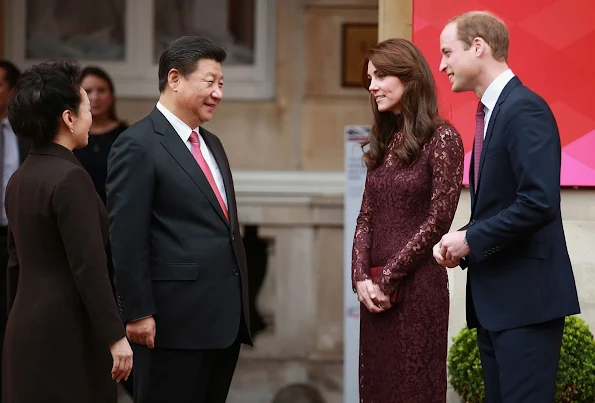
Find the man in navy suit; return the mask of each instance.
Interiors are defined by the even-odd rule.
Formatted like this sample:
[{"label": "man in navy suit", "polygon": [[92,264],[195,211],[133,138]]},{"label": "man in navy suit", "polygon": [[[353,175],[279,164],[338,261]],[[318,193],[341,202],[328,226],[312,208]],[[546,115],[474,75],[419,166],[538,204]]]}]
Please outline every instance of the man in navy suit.
[{"label": "man in navy suit", "polygon": [[471,200],[472,211],[469,223],[459,231],[445,235],[434,248],[434,257],[443,266],[467,268],[467,323],[470,328],[476,328],[486,391],[486,402],[525,403],[540,403],[553,402],[565,317],[580,312],[575,282],[564,235],[560,207],[560,181],[561,147],[557,124],[547,103],[538,95],[523,85],[507,66],[509,40],[507,26],[498,18],[486,12],[470,12],[455,18],[447,24],[439,37],[442,55],[440,70],[447,74],[454,92],[473,91],[480,100],[476,114],[476,131],[470,170]]}]

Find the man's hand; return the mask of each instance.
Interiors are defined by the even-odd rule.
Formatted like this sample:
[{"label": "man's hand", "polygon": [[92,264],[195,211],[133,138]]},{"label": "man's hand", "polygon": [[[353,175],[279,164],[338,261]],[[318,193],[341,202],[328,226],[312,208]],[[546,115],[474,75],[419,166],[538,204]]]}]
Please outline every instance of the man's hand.
[{"label": "man's hand", "polygon": [[454,268],[460,265],[460,259],[458,260],[452,261],[446,260],[446,257],[442,255],[441,250],[442,247],[440,243],[437,243],[433,248],[433,255],[438,264],[439,264],[444,267],[449,268]]},{"label": "man's hand", "polygon": [[452,262],[460,261],[460,258],[469,255],[471,251],[469,247],[465,241],[466,231],[459,231],[447,234],[443,236],[439,244],[440,246],[440,255],[444,257],[445,261]]},{"label": "man's hand", "polygon": [[[373,313],[379,313],[385,311],[383,303],[378,300],[379,297],[384,299],[385,298],[383,294],[379,292],[378,288],[373,283],[370,279],[356,282],[356,289],[359,301],[364,304],[369,311]],[[382,304],[383,308],[377,306]],[[386,304],[390,307],[389,303]]]},{"label": "man's hand", "polygon": [[156,333],[156,326],[154,318],[151,316],[149,317],[140,319],[133,321],[127,323],[126,327],[126,331],[128,339],[136,344],[145,345],[150,349],[154,348],[155,337]]}]

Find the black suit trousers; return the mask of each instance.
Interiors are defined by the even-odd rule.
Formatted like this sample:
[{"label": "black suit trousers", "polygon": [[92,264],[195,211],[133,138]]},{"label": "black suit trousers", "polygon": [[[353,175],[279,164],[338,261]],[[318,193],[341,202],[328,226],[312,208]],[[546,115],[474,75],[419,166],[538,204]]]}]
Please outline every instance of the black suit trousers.
[{"label": "black suit trousers", "polygon": [[501,331],[489,331],[481,327],[477,329],[477,335],[484,380],[485,385],[486,403],[553,403],[556,386],[557,371],[564,327],[564,317],[543,323]]},{"label": "black suit trousers", "polygon": [[133,394],[135,403],[225,403],[240,351],[240,343],[239,338],[229,347],[224,349],[204,350],[183,350],[158,348],[151,350],[142,345],[133,344],[134,362],[134,390]]}]

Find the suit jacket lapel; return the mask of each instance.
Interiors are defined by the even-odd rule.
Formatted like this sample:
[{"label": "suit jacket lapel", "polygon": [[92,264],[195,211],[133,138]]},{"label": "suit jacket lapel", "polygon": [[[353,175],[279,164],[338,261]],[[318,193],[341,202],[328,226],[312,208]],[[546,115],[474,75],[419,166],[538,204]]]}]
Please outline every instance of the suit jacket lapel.
[{"label": "suit jacket lapel", "polygon": [[480,159],[479,168],[479,172],[473,174],[478,175],[478,183],[477,190],[475,195],[477,199],[478,192],[481,186],[481,175],[483,167],[487,149],[492,136],[494,124],[500,109],[500,104],[497,102],[491,114],[482,148]]},{"label": "suit jacket lapel", "polygon": [[471,155],[469,167],[469,185],[470,189],[471,201],[472,210],[475,203],[476,197],[476,190],[474,184],[475,173],[474,170],[474,154],[475,144],[473,143],[472,153]]},{"label": "suit jacket lapel", "polygon": [[222,175],[226,196],[230,222],[233,231],[234,224],[237,220],[236,213],[237,212],[234,194],[233,182],[231,174],[231,170],[224,151],[219,142],[214,139],[214,135],[200,127],[200,132],[216,162]]},{"label": "suit jacket lapel", "polygon": [[169,123],[165,117],[155,108],[151,115],[155,125],[155,130],[163,135],[161,143],[164,147],[176,161],[180,166],[190,177],[202,192],[221,218],[227,223],[227,220],[211,187],[207,179],[202,170],[178,134]]},{"label": "suit jacket lapel", "polygon": [[[502,91],[490,116],[490,119],[488,123],[486,134],[482,148],[479,167],[479,172],[473,174],[478,176],[478,181],[477,192],[476,190],[472,202],[472,213],[474,211],[478,196],[478,192],[481,187],[481,175],[483,168],[487,150],[493,133],[494,126],[500,110],[500,106],[505,100],[515,86],[522,84],[520,80],[515,76],[508,82]],[[473,154],[471,160],[473,162]]]},{"label": "suit jacket lapel", "polygon": [[[471,162],[470,172],[473,172],[473,175],[478,175],[477,188],[473,190],[472,204],[472,214],[473,214],[478,197],[479,190],[481,187],[481,175],[483,167],[487,149],[492,135],[494,124],[498,114],[500,107],[498,102],[495,107],[491,114],[481,152],[479,168],[478,172],[474,172],[473,162],[474,160],[474,152],[472,153]],[[472,188],[474,186],[471,184]]]}]

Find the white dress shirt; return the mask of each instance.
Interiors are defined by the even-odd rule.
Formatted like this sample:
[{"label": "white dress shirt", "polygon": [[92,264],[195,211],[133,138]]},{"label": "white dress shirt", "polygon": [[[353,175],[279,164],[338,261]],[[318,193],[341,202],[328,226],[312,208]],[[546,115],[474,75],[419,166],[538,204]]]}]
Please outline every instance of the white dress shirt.
[{"label": "white dress shirt", "polygon": [[[4,151],[3,172],[3,176],[1,179],[1,186],[3,186],[3,191],[2,195],[5,196],[8,182],[11,177],[18,168],[20,164],[20,158],[17,138],[12,129],[7,118],[5,118],[0,121],[0,125],[2,125],[0,132],[2,132],[4,137]],[[0,212],[0,226],[8,226],[8,221],[5,209]]]},{"label": "white dress shirt", "polygon": [[216,184],[227,209],[228,207],[228,203],[222,175],[217,163],[201,134],[198,127],[192,129],[185,123],[172,113],[159,102],[158,101],[156,107],[166,118],[175,130],[190,152],[191,152],[191,147],[190,136],[193,130],[198,134],[200,145],[200,150],[207,164],[213,175]]},{"label": "white dress shirt", "polygon": [[508,69],[502,73],[491,83],[482,96],[481,101],[484,106],[485,117],[484,115],[484,140],[486,135],[491,115],[499,98],[501,93],[510,80],[515,76],[511,69]]}]

